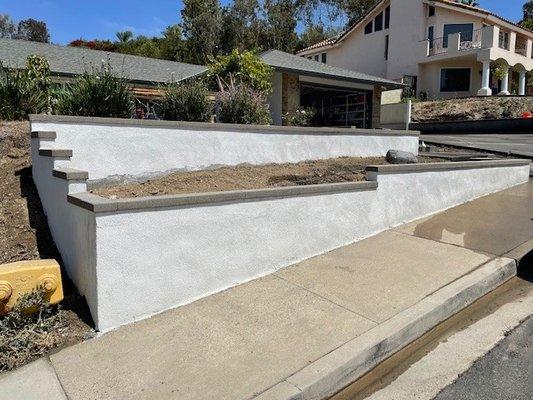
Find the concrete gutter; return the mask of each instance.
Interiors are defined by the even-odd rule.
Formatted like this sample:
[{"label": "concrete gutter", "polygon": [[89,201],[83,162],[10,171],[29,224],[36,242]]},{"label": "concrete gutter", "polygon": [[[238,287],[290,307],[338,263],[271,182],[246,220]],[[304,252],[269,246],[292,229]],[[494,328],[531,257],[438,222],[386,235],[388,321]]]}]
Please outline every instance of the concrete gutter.
[{"label": "concrete gutter", "polygon": [[68,202],[94,212],[105,212],[129,210],[138,210],[158,208],[201,205],[253,200],[261,200],[300,196],[307,196],[328,193],[351,192],[355,191],[374,190],[378,187],[377,182],[356,182],[285,187],[250,190],[228,191],[178,195],[151,196],[134,198],[118,199],[109,199],[89,193],[83,193],[69,194],[67,198]]},{"label": "concrete gutter", "polygon": [[256,397],[257,400],[316,400],[328,398],[353,382],[387,358],[409,344],[440,323],[515,276],[517,271],[515,261],[507,258],[497,258],[483,265],[472,272],[445,286],[404,311],[315,361],[309,365]]},{"label": "concrete gutter", "polygon": [[37,114],[28,116],[31,123],[69,123],[126,127],[181,129],[205,131],[230,131],[271,134],[314,135],[347,135],[380,136],[419,136],[419,132],[402,130],[404,131],[372,129],[342,128],[293,127],[289,126],[255,125],[211,123],[175,121],[127,119],[68,116],[46,115]]}]

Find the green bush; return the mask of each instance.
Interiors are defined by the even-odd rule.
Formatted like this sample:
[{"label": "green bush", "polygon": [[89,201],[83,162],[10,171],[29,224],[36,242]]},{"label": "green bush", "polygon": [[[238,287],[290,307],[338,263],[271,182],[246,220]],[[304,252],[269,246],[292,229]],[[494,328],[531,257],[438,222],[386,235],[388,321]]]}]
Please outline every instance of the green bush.
[{"label": "green bush", "polygon": [[99,71],[95,70],[91,72],[86,72],[77,78],[74,83],[69,85],[66,90],[59,95],[54,108],[56,114],[82,116],[125,118],[130,118],[133,112],[134,102],[133,97],[124,78],[116,76],[109,65],[105,65]]},{"label": "green bush", "polygon": [[212,113],[211,103],[208,98],[209,92],[205,84],[200,81],[185,83],[173,83],[164,88],[164,94],[161,103],[162,113],[163,119],[167,120],[182,121],[196,121],[205,122],[210,120]]},{"label": "green bush", "polygon": [[27,60],[26,68],[22,70],[15,70],[2,68],[0,63],[0,119],[7,120],[21,120],[26,119],[29,114],[35,114],[49,111],[50,107],[50,92],[51,88],[50,73],[50,69],[47,60],[39,56],[29,56]]},{"label": "green bush", "polygon": [[293,112],[289,112],[285,113],[282,117],[283,119],[284,125],[291,126],[311,126],[312,121],[316,114],[316,109],[309,107],[305,108],[300,108]]},{"label": "green bush", "polygon": [[232,78],[229,84],[225,85],[221,83],[220,86],[221,91],[217,95],[217,118],[221,123],[253,124],[266,125],[272,123],[268,104],[264,93],[253,89],[245,83],[236,84]]},{"label": "green bush", "polygon": [[272,82],[271,80],[273,69],[262,61],[257,55],[249,51],[240,52],[235,48],[228,56],[221,56],[212,61],[209,66],[208,75],[212,88],[218,87],[218,80],[228,81],[230,76],[248,85],[254,90],[266,92],[271,92],[272,88]]}]

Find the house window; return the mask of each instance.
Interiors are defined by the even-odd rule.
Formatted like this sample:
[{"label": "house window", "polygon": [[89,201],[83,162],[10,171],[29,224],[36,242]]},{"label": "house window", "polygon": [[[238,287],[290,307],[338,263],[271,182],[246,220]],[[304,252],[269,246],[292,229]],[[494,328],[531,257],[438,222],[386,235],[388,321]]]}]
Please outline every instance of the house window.
[{"label": "house window", "polygon": [[466,92],[470,91],[470,84],[471,70],[468,68],[445,68],[441,70],[440,92]]},{"label": "house window", "polygon": [[429,6],[429,17],[431,17],[435,15],[436,14],[436,10],[434,6]]},{"label": "house window", "polygon": [[383,28],[383,13],[381,13],[375,17],[374,24],[374,29],[377,33],[377,31],[381,31]]},{"label": "house window", "polygon": [[364,31],[365,34],[369,34],[373,32],[373,21],[371,21],[365,26]]},{"label": "house window", "polygon": [[316,54],[314,57],[314,61],[319,61],[319,54]]},{"label": "house window", "polygon": [[509,33],[504,31],[500,30],[499,35],[499,48],[500,48],[508,50],[509,48]]},{"label": "house window", "polygon": [[321,59],[322,63],[326,63],[327,61],[327,53],[322,53],[321,55]]},{"label": "house window", "polygon": [[445,24],[444,26],[443,43],[443,47],[446,48],[448,47],[448,40],[450,35],[457,33],[461,33],[461,42],[469,41],[473,41],[473,24]]},{"label": "house window", "polygon": [[389,29],[390,25],[390,6],[388,6],[385,10],[385,29]]},{"label": "house window", "polygon": [[433,49],[434,45],[434,27],[432,26],[428,28],[428,37],[429,45],[430,49]]},{"label": "house window", "polygon": [[389,35],[386,35],[385,38],[385,50],[384,57],[385,55],[385,60],[388,60],[389,52]]}]

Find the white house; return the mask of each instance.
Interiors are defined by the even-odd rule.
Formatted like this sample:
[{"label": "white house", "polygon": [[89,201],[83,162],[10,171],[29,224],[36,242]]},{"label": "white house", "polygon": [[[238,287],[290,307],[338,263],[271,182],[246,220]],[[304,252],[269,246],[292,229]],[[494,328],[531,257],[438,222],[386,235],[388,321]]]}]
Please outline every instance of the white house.
[{"label": "white house", "polygon": [[300,51],[298,55],[332,65],[375,75],[409,84],[417,94],[425,93],[432,98],[444,98],[513,93],[523,95],[527,93],[526,71],[533,71],[532,45],[533,33],[489,11],[448,0],[381,0],[365,15],[348,29],[336,37],[323,41]]}]

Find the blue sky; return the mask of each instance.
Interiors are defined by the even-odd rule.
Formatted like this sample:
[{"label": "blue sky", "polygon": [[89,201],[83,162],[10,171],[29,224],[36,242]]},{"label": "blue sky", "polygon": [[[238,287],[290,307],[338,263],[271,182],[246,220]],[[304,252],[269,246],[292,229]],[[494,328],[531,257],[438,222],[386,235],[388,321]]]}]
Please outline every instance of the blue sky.
[{"label": "blue sky", "polygon": [[[116,31],[131,30],[137,35],[141,34],[151,36],[158,35],[166,26],[179,22],[182,5],[182,0],[36,0],[0,0],[0,14],[9,14],[15,21],[32,17],[47,22],[53,43],[65,44],[81,37],[85,39],[114,39]],[[522,6],[525,0],[479,0],[481,6],[494,12],[512,21],[520,21],[522,14]],[[222,0],[226,3],[230,0]]]}]

